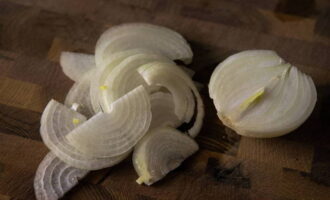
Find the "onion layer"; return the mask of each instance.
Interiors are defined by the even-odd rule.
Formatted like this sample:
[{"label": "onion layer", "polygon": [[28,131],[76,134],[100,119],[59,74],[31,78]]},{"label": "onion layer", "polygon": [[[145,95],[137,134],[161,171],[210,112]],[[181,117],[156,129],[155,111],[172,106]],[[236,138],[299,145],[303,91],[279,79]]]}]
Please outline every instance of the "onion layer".
[{"label": "onion layer", "polygon": [[34,186],[36,198],[39,200],[56,200],[62,197],[67,192],[77,184],[79,180],[83,178],[90,171],[72,167],[63,162],[59,159],[52,153],[48,153],[38,167],[34,181]]},{"label": "onion layer", "polygon": [[113,166],[121,161],[128,156],[129,152],[122,155],[106,158],[99,158],[87,155],[80,151],[69,143],[66,138],[66,136],[71,131],[78,127],[82,124],[86,122],[86,117],[75,111],[70,109],[54,100],[51,100],[46,107],[42,115],[40,132],[44,143],[54,154],[66,163],[74,167],[79,168],[91,170],[95,170]]},{"label": "onion layer", "polygon": [[121,155],[131,150],[134,146],[143,136],[147,131],[150,125],[151,119],[151,112],[149,95],[143,86],[139,86],[113,103],[109,113],[98,113],[80,126],[76,128],[66,136],[67,140],[75,147],[82,152],[87,155],[98,157],[112,157]]},{"label": "onion layer", "polygon": [[71,79],[76,82],[90,70],[95,68],[95,60],[93,55],[81,53],[69,52],[62,52],[60,56],[60,64],[65,75],[66,75]]},{"label": "onion layer", "polygon": [[167,127],[161,127],[152,130],[138,143],[134,149],[133,158],[133,164],[136,171],[139,176],[137,180],[138,184],[144,183],[150,185],[164,177],[168,173],[179,166],[186,158],[190,156],[198,150],[198,146],[196,142],[188,136],[183,134],[177,130],[173,128]]}]

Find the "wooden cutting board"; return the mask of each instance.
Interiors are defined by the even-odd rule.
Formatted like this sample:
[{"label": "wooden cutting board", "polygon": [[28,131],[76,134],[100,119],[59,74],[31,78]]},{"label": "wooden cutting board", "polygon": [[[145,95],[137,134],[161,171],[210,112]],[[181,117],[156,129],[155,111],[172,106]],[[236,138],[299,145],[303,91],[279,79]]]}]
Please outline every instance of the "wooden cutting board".
[{"label": "wooden cutting board", "polygon": [[[76,200],[122,200],[190,199],[259,200],[330,200],[330,12],[330,0],[190,0],[119,0],[115,1],[95,0],[0,0],[0,200],[19,199],[29,200],[34,199],[33,184],[34,174],[39,163],[48,151],[42,142],[39,134],[40,118],[42,110],[51,98],[62,101],[73,82],[63,75],[58,62],[60,51],[71,51],[93,53],[95,44],[99,36],[107,27],[126,22],[148,22],[167,26],[181,33],[189,40],[194,52],[194,60],[191,66],[196,72],[194,79],[204,84],[204,88],[201,92],[205,101],[206,114],[204,126],[197,140],[202,149],[160,182],[150,187],[135,184],[136,175],[130,159],[110,169],[93,172],[64,198]],[[215,109],[208,96],[207,85],[211,74],[216,65],[231,54],[246,49],[273,49],[289,62],[294,64],[301,70],[311,75],[317,86],[318,101],[312,116],[297,130],[286,136],[273,139],[254,139],[241,137],[223,126],[216,116]]]}]

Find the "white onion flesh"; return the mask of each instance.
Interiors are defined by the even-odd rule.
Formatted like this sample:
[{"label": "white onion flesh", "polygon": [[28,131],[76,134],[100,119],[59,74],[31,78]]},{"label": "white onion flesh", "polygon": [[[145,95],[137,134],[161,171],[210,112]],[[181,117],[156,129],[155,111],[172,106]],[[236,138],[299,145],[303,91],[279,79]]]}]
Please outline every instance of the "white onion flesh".
[{"label": "white onion flesh", "polygon": [[151,103],[152,119],[149,130],[153,129],[154,128],[164,126],[168,126],[176,128],[183,123],[182,122],[182,121],[178,119],[178,118],[174,112],[175,107],[172,96],[171,94],[163,92],[156,92],[151,95],[150,98]]},{"label": "white onion flesh", "polygon": [[86,122],[86,117],[75,111],[70,109],[54,100],[51,100],[46,107],[42,115],[41,120],[41,126],[40,131],[43,141],[48,148],[59,158],[71,166],[78,168],[91,170],[95,170],[113,166],[121,161],[127,157],[129,153],[118,156],[106,158],[100,158],[89,156],[83,153],[74,147],[67,141],[66,136],[71,131],[78,127],[82,124]]},{"label": "white onion flesh", "polygon": [[131,150],[138,141],[142,138],[149,128],[151,120],[151,111],[149,94],[144,88],[143,86],[139,86],[113,103],[109,113],[99,113],[94,116],[71,132],[66,137],[69,142],[80,151],[87,155],[98,157],[112,157],[121,155]]},{"label": "white onion flesh", "polygon": [[198,150],[198,145],[193,139],[188,136],[183,134],[177,130],[173,128],[167,127],[161,127],[152,130],[135,146],[133,156],[133,164],[136,171],[139,176],[137,180],[138,184],[144,183],[150,185],[156,182],[162,178],[168,173],[179,166],[186,158],[190,156]]},{"label": "white onion flesh", "polygon": [[60,64],[65,75],[67,76],[71,79],[76,82],[90,70],[95,68],[95,59],[93,55],[81,53],[69,52],[62,52],[60,56]]},{"label": "white onion flesh", "polygon": [[[152,54],[149,50],[141,49],[132,49],[128,50],[112,54],[107,57],[105,62],[103,66],[98,66],[94,75],[92,79],[91,80],[91,84],[90,93],[92,105],[95,112],[97,112],[101,111],[101,103],[106,104],[105,102],[101,102],[101,99],[107,97],[103,97],[112,89],[108,85],[113,83],[107,83],[107,79],[111,79],[110,73],[111,75],[112,70],[118,66],[120,68],[125,68],[125,65],[120,65],[122,61],[123,61],[127,58],[135,55],[146,54]],[[130,64],[130,65],[134,67],[134,63]],[[135,87],[139,86],[138,82],[135,86]],[[113,101],[109,102],[106,102],[110,104],[113,102]],[[109,107],[104,105],[103,105],[103,107]],[[125,95],[127,92],[126,90]]]},{"label": "white onion flesh", "polygon": [[229,57],[217,66],[212,75],[209,87],[209,91],[210,95],[213,99],[219,117],[223,123],[233,129],[239,134],[246,136],[267,138],[280,136],[289,133],[301,125],[308,117],[311,113],[315,105],[317,97],[315,86],[311,78],[301,72],[295,67],[290,64],[284,62],[275,52],[263,50],[251,50],[242,52]]},{"label": "white onion flesh", "polygon": [[154,25],[142,23],[132,23],[113,27],[104,32],[101,36],[96,45],[95,58],[97,65],[102,65],[106,57],[114,53],[130,49],[140,48],[147,49],[165,56],[172,60],[181,60],[186,63],[190,63],[193,55],[191,49],[189,45],[186,41],[181,35],[174,31],[163,27]]},{"label": "white onion flesh", "polygon": [[37,200],[56,200],[62,197],[67,192],[76,185],[77,185],[79,180],[83,178],[90,171],[72,167],[68,165],[59,159],[52,153],[48,153],[40,164],[37,170],[34,181],[34,185],[35,193]]},{"label": "white onion flesh", "polygon": [[153,90],[148,87],[146,83],[139,73],[135,70],[141,66],[148,63],[156,61],[170,63],[174,63],[165,57],[155,54],[141,54],[137,54],[126,58],[118,65],[114,68],[106,79],[104,86],[106,86],[106,89],[100,91],[101,93],[100,105],[105,112],[108,112],[112,103],[124,95],[128,92],[140,85],[142,85],[149,90]]},{"label": "white onion flesh", "polygon": [[74,84],[69,91],[66,97],[65,101],[65,105],[69,107],[74,106],[72,105],[77,104],[79,105],[77,111],[82,114],[89,118],[95,114],[91,101],[90,90],[91,80],[92,75],[95,71],[93,70],[89,72],[91,74],[85,74],[76,82]]},{"label": "white onion flesh", "polygon": [[[155,62],[143,66],[138,69],[139,72],[149,85],[160,85],[168,89],[171,93],[173,97],[175,105],[175,112],[179,119],[188,122],[192,119],[195,109],[194,98],[196,99],[197,107],[197,112],[194,124],[188,131],[188,134],[192,137],[196,137],[202,127],[204,115],[204,106],[202,100],[198,91],[194,83],[186,73],[176,66],[168,63],[163,63]],[[190,96],[193,95],[193,97]]]}]

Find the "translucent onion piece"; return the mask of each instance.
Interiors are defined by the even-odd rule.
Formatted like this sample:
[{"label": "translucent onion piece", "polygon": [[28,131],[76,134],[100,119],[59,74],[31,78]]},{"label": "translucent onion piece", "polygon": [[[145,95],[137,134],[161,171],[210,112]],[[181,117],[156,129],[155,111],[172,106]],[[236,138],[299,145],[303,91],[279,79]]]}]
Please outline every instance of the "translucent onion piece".
[{"label": "translucent onion piece", "polygon": [[275,53],[271,51],[246,51],[230,57],[220,64],[214,72],[209,85],[209,91],[218,112],[218,116],[225,125],[233,129],[239,134],[252,137],[277,137],[288,133],[300,126],[308,117],[311,113],[315,105],[317,97],[315,86],[311,78],[301,72],[295,67],[288,64],[283,64],[283,60]]},{"label": "translucent onion piece", "polygon": [[111,157],[121,155],[131,150],[138,141],[142,138],[149,128],[151,120],[151,111],[149,94],[144,88],[143,86],[139,86],[113,103],[109,113],[98,113],[80,126],[79,126],[66,136],[69,142],[75,147],[87,155],[98,157]]},{"label": "translucent onion piece", "polygon": [[197,136],[202,126],[204,115],[204,108],[202,100],[198,91],[194,83],[188,75],[175,65],[166,63],[153,62],[155,63],[150,63],[143,66],[138,69],[139,72],[149,85],[159,85],[163,86],[169,90],[172,94],[175,106],[175,113],[179,119],[188,122],[192,119],[194,112],[195,108],[194,99],[195,97],[197,104],[197,111],[195,121],[193,126],[188,130],[188,134],[193,137]]},{"label": "translucent onion piece", "polygon": [[129,153],[118,156],[106,158],[98,158],[86,155],[81,152],[70,144],[67,140],[65,136],[71,131],[82,124],[86,122],[86,117],[75,111],[70,109],[54,100],[51,100],[46,107],[42,115],[41,120],[41,126],[40,131],[43,141],[48,148],[58,157],[63,161],[68,164],[74,167],[83,169],[94,170],[110,167],[118,163],[127,157]]},{"label": "translucent onion piece", "polygon": [[162,62],[173,63],[172,61],[165,57],[155,54],[136,54],[125,59],[118,65],[114,68],[106,79],[104,87],[107,87],[100,91],[101,93],[100,104],[102,108],[105,112],[109,111],[111,103],[112,103],[124,95],[128,92],[140,85],[145,86],[148,90],[152,90],[152,88],[148,87],[146,83],[139,73],[135,70],[141,66],[147,63],[157,61]]},{"label": "translucent onion piece", "polygon": [[71,79],[75,81],[77,81],[85,74],[92,69],[95,68],[95,59],[93,55],[81,53],[67,52],[62,52],[60,56],[60,64],[65,75],[69,77]]},{"label": "translucent onion piece", "polygon": [[194,153],[198,150],[198,144],[192,139],[173,128],[169,127],[160,127],[152,130],[135,146],[133,156],[133,164],[136,171],[139,176],[137,180],[138,184],[144,183],[150,185],[156,182],[164,177],[168,173],[179,166],[183,161]]},{"label": "translucent onion piece", "polygon": [[186,73],[189,77],[193,77],[195,73],[196,72],[191,69],[182,65],[178,65],[185,73],[186,71]]},{"label": "translucent onion piece", "polygon": [[67,192],[71,189],[76,185],[77,185],[79,180],[83,178],[90,171],[72,167],[68,165],[59,159],[52,153],[50,151],[45,157],[38,167],[34,181],[34,187],[35,193],[37,200],[56,200],[62,197]]},{"label": "translucent onion piece", "polygon": [[95,112],[92,105],[91,100],[90,92],[91,78],[94,72],[93,73],[94,69],[87,74],[83,75],[71,88],[68,93],[65,100],[65,105],[69,107],[73,106],[75,104],[79,104],[78,109],[77,111],[89,118],[95,114]]},{"label": "translucent onion piece", "polygon": [[151,124],[149,129],[151,129],[162,126],[168,126],[176,128],[177,127],[182,124],[182,121],[180,121],[174,112],[175,105],[174,104],[173,99],[171,94],[163,92],[155,92],[157,93],[153,93],[150,97],[151,104],[152,118]]},{"label": "translucent onion piece", "polygon": [[99,39],[96,45],[95,58],[97,65],[103,64],[105,58],[113,53],[118,52],[129,49],[139,48],[148,49],[152,50],[153,52],[157,52],[167,57],[172,60],[181,60],[187,64],[191,62],[193,54],[189,45],[183,37],[178,33],[174,31],[167,28],[150,24],[140,23],[132,23],[113,27],[104,32]]},{"label": "translucent onion piece", "polygon": [[102,92],[106,92],[108,88],[107,89],[106,81],[112,70],[118,65],[125,59],[131,56],[138,54],[144,54],[148,53],[151,54],[153,53],[149,50],[143,49],[132,49],[128,50],[112,54],[105,58],[104,64],[101,66],[97,66],[96,72],[95,73],[91,79],[90,96],[93,109],[96,113],[101,111],[100,102],[101,94]]}]

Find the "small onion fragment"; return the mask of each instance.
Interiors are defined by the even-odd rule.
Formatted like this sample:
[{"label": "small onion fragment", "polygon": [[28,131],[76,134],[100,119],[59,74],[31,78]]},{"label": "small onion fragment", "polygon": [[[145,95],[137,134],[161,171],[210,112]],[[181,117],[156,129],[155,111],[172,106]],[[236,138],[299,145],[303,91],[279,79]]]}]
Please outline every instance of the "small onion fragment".
[{"label": "small onion fragment", "polygon": [[59,159],[52,153],[48,153],[40,164],[37,170],[34,181],[34,187],[35,193],[37,200],[56,200],[62,197],[67,192],[76,185],[77,185],[79,180],[83,178],[90,171],[72,167],[68,165]]},{"label": "small onion fragment", "polygon": [[79,105],[77,111],[82,114],[89,118],[95,114],[91,101],[90,90],[91,81],[92,77],[91,74],[92,74],[94,70],[93,70],[88,73],[90,74],[85,74],[78,80],[73,85],[69,91],[66,97],[65,101],[65,105],[69,107],[74,106],[72,105],[77,104]]},{"label": "small onion fragment", "polygon": [[62,52],[60,56],[60,64],[65,75],[69,77],[71,79],[76,82],[90,70],[95,68],[95,59],[93,55],[81,53],[69,52]]},{"label": "small onion fragment", "polygon": [[156,128],[147,133],[147,135],[135,146],[133,156],[133,164],[136,171],[139,176],[137,180],[138,184],[144,183],[150,185],[156,182],[164,177],[168,173],[179,166],[186,158],[190,156],[198,150],[198,145],[193,139],[188,136],[183,134],[177,130],[173,128],[169,127],[159,127],[161,128]]},{"label": "small onion fragment", "polygon": [[82,152],[87,155],[98,157],[112,157],[121,155],[131,150],[138,141],[142,138],[149,128],[151,120],[151,111],[149,94],[144,88],[143,86],[139,86],[113,103],[109,113],[99,113],[94,116],[84,123],[76,128],[66,136],[71,145],[75,147]]},{"label": "small onion fragment", "polygon": [[86,155],[81,152],[70,144],[65,137],[69,132],[78,127],[86,121],[86,117],[75,111],[65,106],[54,100],[51,100],[47,105],[42,115],[41,120],[41,126],[40,131],[42,139],[45,144],[55,155],[66,163],[74,167],[83,169],[94,170],[110,167],[118,163],[124,159],[129,155],[129,152],[118,156],[106,158],[98,158]]},{"label": "small onion fragment", "polygon": [[315,85],[310,77],[299,71],[296,67],[284,62],[275,52],[266,50],[248,50],[231,56],[221,63],[218,66],[213,73],[209,85],[209,93],[214,102],[216,108],[220,119],[224,124],[244,136],[265,138],[281,136],[292,131],[301,125],[308,117],[311,113],[315,105],[317,97]]}]

